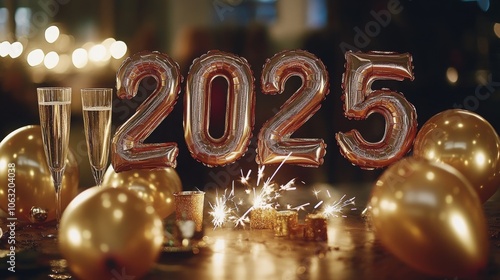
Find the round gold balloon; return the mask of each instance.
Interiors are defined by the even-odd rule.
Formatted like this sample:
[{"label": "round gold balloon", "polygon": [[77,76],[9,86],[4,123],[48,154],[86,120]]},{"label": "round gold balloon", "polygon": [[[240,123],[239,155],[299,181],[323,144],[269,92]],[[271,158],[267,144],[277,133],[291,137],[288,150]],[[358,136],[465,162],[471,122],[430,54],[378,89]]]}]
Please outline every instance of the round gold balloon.
[{"label": "round gold balloon", "polygon": [[496,192],[500,185],[500,140],[494,128],[482,117],[472,112],[459,109],[453,109],[439,113],[428,120],[421,128],[416,137],[414,147],[414,156],[448,164],[454,167],[466,177],[478,193],[482,202],[486,201]]},{"label": "round gold balloon", "polygon": [[124,188],[105,188],[93,187],[81,193],[69,204],[61,219],[59,229],[59,248],[62,255],[67,261],[69,269],[80,279],[112,279],[124,275],[137,279],[147,273],[157,259],[161,249],[164,235],[162,222],[151,205],[149,205],[132,192]]},{"label": "round gold balloon", "polygon": [[174,212],[175,208],[173,194],[182,190],[182,186],[181,181],[175,169],[171,168],[166,168],[150,170],[140,169],[120,172],[116,173],[111,165],[106,172],[103,179],[103,187],[126,188],[134,192],[145,201],[151,204],[162,219],[165,218]]},{"label": "round gold balloon", "polygon": [[[46,162],[40,126],[36,125],[30,125],[18,129],[12,132],[0,142],[0,186],[0,208],[9,214],[8,195],[14,193],[9,190],[9,181],[15,189],[15,217],[22,221],[37,223],[51,221],[55,219],[55,190],[49,168]],[[66,162],[66,166],[61,189],[62,205],[63,209],[67,206],[70,201],[77,195],[79,183],[79,173],[78,164],[74,155],[70,150]]]},{"label": "round gold balloon", "polygon": [[473,275],[486,266],[488,257],[489,239],[488,240],[486,221],[479,198],[467,179],[455,169],[448,165],[415,158],[406,158],[392,165],[383,173],[374,186],[369,203],[371,207],[371,220],[377,236],[385,247],[400,259],[409,265],[423,272],[438,276],[458,276]]}]

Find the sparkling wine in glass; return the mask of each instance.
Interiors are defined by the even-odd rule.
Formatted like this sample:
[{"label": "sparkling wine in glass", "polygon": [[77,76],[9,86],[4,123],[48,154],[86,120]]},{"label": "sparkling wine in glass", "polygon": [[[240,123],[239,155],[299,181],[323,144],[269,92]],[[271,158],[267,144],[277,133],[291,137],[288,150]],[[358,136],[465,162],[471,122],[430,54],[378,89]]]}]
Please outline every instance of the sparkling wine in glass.
[{"label": "sparkling wine in glass", "polygon": [[62,213],[61,198],[61,187],[63,175],[65,168],[67,155],[69,147],[70,124],[71,114],[71,88],[67,87],[45,87],[41,88],[37,88],[37,93],[39,109],[40,121],[42,136],[46,158],[52,177],[55,189],[56,197],[56,220],[58,225]]},{"label": "sparkling wine in glass", "polygon": [[83,113],[84,127],[89,159],[93,176],[98,187],[102,184],[102,180],[108,164],[109,151],[110,147],[111,122],[112,114],[112,88],[86,88],[81,90],[82,105]]}]

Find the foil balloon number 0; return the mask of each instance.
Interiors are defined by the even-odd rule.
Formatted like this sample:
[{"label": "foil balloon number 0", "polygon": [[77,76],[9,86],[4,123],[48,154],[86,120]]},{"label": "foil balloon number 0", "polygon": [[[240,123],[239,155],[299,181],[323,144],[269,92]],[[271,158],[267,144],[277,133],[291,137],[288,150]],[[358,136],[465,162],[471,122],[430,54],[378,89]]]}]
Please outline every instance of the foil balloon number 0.
[{"label": "foil balloon number 0", "polygon": [[[185,99],[184,122],[185,139],[189,150],[194,158],[209,166],[222,165],[233,162],[243,156],[247,149],[251,137],[254,124],[254,115],[255,97],[252,71],[247,61],[232,54],[218,51],[211,51],[193,61],[187,78]],[[211,87],[213,80],[218,77],[222,77],[228,82],[228,87],[225,129],[223,134],[220,138],[216,139],[211,136],[209,131],[210,119],[210,109]]]},{"label": "foil balloon number 0", "polygon": [[[184,133],[186,142],[192,156],[207,166],[215,166],[229,164],[240,158],[248,148],[254,124],[255,112],[255,97],[252,71],[246,59],[231,54],[218,51],[211,51],[193,61],[187,78],[184,114]],[[372,81],[383,79],[398,80],[413,78],[410,54],[383,53],[379,52],[363,53],[347,52],[346,57],[346,69],[343,79],[345,114],[348,118],[364,119],[373,113],[381,113],[387,122],[383,139],[376,143],[366,142],[357,130],[335,135],[342,154],[354,164],[366,169],[384,167],[398,160],[406,154],[410,148],[416,133],[416,109],[400,94],[386,89],[371,90]],[[322,62],[308,51],[296,50],[280,52],[267,61],[262,71],[261,84],[263,94],[275,94],[283,92],[286,81],[292,76],[300,76],[303,85],[283,104],[278,113],[264,124],[259,133],[256,161],[260,164],[273,164],[282,162],[285,157],[290,156],[287,163],[313,167],[321,166],[327,147],[322,139],[289,138],[292,134],[318,111],[329,90],[328,72]],[[113,139],[112,152],[112,163],[116,172],[134,169],[174,167],[178,150],[175,143],[143,144],[145,139],[171,111],[176,102],[182,78],[177,64],[166,55],[158,52],[141,52],[126,60],[119,69],[117,76],[117,90],[120,98],[134,98],[140,81],[147,76],[152,76],[158,81],[158,87],[129,120],[119,128]],[[217,139],[211,136],[209,130],[212,81],[218,77],[223,77],[228,83],[225,129],[223,135]]]}]

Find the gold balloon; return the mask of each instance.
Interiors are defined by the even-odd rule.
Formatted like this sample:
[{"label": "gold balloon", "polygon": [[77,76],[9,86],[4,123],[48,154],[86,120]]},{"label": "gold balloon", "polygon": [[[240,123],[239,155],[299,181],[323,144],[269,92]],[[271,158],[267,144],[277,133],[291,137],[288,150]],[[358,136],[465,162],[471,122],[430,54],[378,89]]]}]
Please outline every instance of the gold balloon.
[{"label": "gold balloon", "polygon": [[103,187],[126,188],[134,192],[145,201],[151,204],[162,219],[165,218],[174,212],[175,208],[173,194],[182,190],[182,183],[175,169],[171,168],[166,168],[150,170],[142,169],[126,171],[116,173],[111,165],[106,172],[103,179]]},{"label": "gold balloon", "polygon": [[124,188],[105,188],[93,187],[81,193],[69,204],[61,219],[59,229],[59,248],[62,255],[67,261],[69,269],[80,279],[111,279],[124,275],[137,279],[147,273],[159,256],[164,238],[162,221],[153,208],[132,192]]},{"label": "gold balloon", "polygon": [[[41,134],[40,126],[36,125],[30,125],[18,129],[12,132],[0,142],[0,185],[0,208],[9,214],[8,199],[9,190],[8,183],[8,178],[12,178],[15,185],[15,216],[21,221],[36,223],[51,221],[55,219],[55,190],[49,168],[46,162]],[[74,155],[70,149],[66,163],[66,167],[61,188],[62,204],[63,210],[67,205],[77,194],[79,185],[79,173],[78,164]]]},{"label": "gold balloon", "polygon": [[487,201],[497,190],[500,185],[500,140],[494,128],[482,117],[472,112],[459,109],[453,109],[439,113],[428,120],[421,128],[416,137],[414,147],[414,156],[448,164],[454,167],[466,177],[478,193],[482,202]]},{"label": "gold balloon", "polygon": [[463,175],[452,167],[448,165],[415,158],[407,158],[399,161],[391,166],[383,173],[374,186],[369,203],[371,207],[371,220],[377,237],[385,247],[400,259],[409,265],[423,272],[438,276],[465,276],[473,275],[486,266],[488,258],[489,241],[487,233],[486,221],[479,198],[473,188]]}]

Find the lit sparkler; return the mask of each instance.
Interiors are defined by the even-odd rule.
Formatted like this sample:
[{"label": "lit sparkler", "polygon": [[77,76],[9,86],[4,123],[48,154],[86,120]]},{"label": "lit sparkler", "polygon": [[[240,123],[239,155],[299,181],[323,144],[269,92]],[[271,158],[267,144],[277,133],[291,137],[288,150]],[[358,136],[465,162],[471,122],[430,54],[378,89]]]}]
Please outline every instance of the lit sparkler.
[{"label": "lit sparkler", "polygon": [[214,228],[221,227],[231,216],[233,209],[228,206],[228,201],[234,201],[234,184],[231,192],[227,195],[227,189],[225,190],[223,195],[221,196],[216,195],[216,199],[214,204],[208,202],[212,210],[208,213],[213,217],[212,222],[214,224]]},{"label": "lit sparkler", "polygon": [[[320,213],[324,215],[327,219],[328,218],[333,216],[338,217],[338,215],[342,213],[342,210],[350,205],[355,205],[355,197],[350,198],[345,200],[346,196],[345,193],[339,200],[332,203],[327,204],[323,207],[321,212]],[[356,210],[356,208],[352,208],[349,210]],[[342,215],[343,218],[346,215]]]},{"label": "lit sparkler", "polygon": [[[286,192],[296,190],[294,178],[283,185],[276,184],[273,180],[275,176],[282,166],[291,155],[291,152],[281,163],[270,177],[264,179],[264,174],[265,166],[258,167],[256,183],[253,187],[250,182],[252,172],[250,170],[245,174],[241,170],[241,176],[239,180],[246,188],[244,193],[250,197],[251,206],[243,212],[243,215],[239,216],[238,213],[243,204],[243,199],[236,196],[234,182],[233,180],[231,190],[226,189],[222,195],[216,194],[215,203],[209,203],[211,210],[208,215],[212,216],[212,221],[214,228],[221,227],[227,223],[234,223],[234,226],[245,226],[249,221],[249,215],[252,210],[262,208],[262,209],[271,208],[277,209],[280,206],[277,201]],[[319,211],[319,214],[323,214],[326,218],[333,217],[337,217],[342,211],[342,210],[350,205],[354,205],[355,198],[346,199],[346,194],[339,200],[331,203],[321,200],[314,205],[313,211]],[[305,203],[294,207],[288,204],[285,209],[299,211],[307,211],[307,207],[312,203]],[[319,195],[321,191],[313,190],[315,196],[319,201]],[[326,190],[328,198],[331,198],[330,192]]]},{"label": "lit sparkler", "polygon": [[[342,212],[345,208],[351,205],[355,205],[355,197],[347,199],[345,193],[339,200],[331,202],[325,202],[325,200],[320,200],[320,193],[323,191],[314,189],[313,192],[314,196],[320,201],[314,206],[314,210],[320,209],[318,214],[321,214],[327,218],[334,217],[338,217]],[[328,189],[326,193],[329,200],[331,200],[331,195]],[[355,210],[357,209],[351,206],[350,210]],[[346,217],[343,214],[342,217]]]}]

